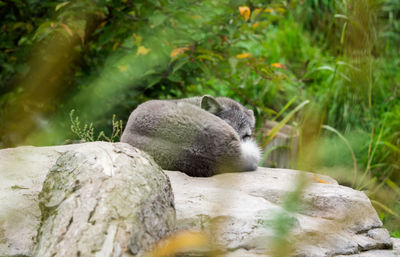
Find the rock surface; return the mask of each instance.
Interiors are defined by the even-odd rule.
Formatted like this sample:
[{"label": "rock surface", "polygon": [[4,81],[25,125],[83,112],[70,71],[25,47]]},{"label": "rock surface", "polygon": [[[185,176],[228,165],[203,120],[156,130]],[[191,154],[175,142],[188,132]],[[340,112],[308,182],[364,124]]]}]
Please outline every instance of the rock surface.
[{"label": "rock surface", "polygon": [[[291,170],[260,168],[256,171],[236,174],[223,174],[208,178],[194,178],[175,171],[162,171],[147,155],[126,144],[95,143],[50,147],[24,147],[0,150],[0,256],[130,256],[134,253],[138,256],[154,242],[174,229],[206,230],[212,239],[213,245],[225,251],[225,256],[234,257],[274,256],[274,250],[284,248],[293,256],[318,257],[322,256],[389,257],[400,256],[400,240],[390,238],[365,194],[340,185],[329,177]],[[172,191],[175,198],[176,224]]]},{"label": "rock surface", "polygon": [[61,153],[73,148],[69,144],[68,146],[52,147],[33,147],[29,146],[10,149],[4,149],[0,151],[0,256],[27,255],[31,255],[40,222],[41,215],[38,205],[38,195],[42,189],[42,185],[50,168],[54,165]]},{"label": "rock surface", "polygon": [[394,238],[392,239],[393,243],[393,250],[372,250],[364,252],[358,254],[346,255],[340,255],[336,257],[399,257],[400,255],[400,239]]},{"label": "rock surface", "polygon": [[[259,168],[256,172],[232,173],[223,174],[208,178],[194,178],[175,171],[166,171],[171,181],[175,197],[175,204],[177,215],[177,224],[180,229],[188,229],[207,230],[218,248],[224,249],[228,256],[274,256],[274,249],[281,247],[291,247],[291,255],[298,256],[323,257],[363,253],[359,256],[382,256],[375,249],[387,249],[392,247],[392,240],[386,230],[381,228],[382,224],[368,198],[364,193],[337,184],[337,182],[329,177],[291,170]],[[398,252],[390,250],[384,252],[396,256]],[[304,181],[303,186],[299,185],[298,181]]]},{"label": "rock surface", "polygon": [[[175,226],[175,215],[172,192],[168,178],[156,164],[147,155],[128,145],[119,143],[111,144],[98,142],[71,146],[37,148],[25,147],[1,151],[0,157],[3,164],[0,171],[1,180],[0,197],[0,256],[13,256],[17,255],[45,257],[50,256],[128,256],[140,254],[161,238],[167,235]],[[10,197],[16,201],[9,201]]]}]

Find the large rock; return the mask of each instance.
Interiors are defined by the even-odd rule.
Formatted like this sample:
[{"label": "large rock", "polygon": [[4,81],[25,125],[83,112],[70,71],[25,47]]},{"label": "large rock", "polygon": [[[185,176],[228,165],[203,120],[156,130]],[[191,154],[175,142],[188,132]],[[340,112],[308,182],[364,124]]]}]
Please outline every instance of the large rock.
[{"label": "large rock", "polygon": [[167,235],[175,226],[175,216],[172,192],[168,178],[149,156],[128,145],[119,143],[113,144],[96,142],[71,146],[38,148],[24,147],[0,151],[0,214],[0,256],[82,256],[118,256],[134,254],[140,254],[161,238]]},{"label": "large rock", "polygon": [[[291,170],[259,168],[256,172],[232,173],[223,174],[208,178],[193,178],[179,172],[167,171],[174,191],[177,216],[177,224],[180,229],[187,229],[206,230],[215,243],[217,248],[224,250],[228,256],[275,256],[273,252],[281,247],[291,247],[289,255],[317,257],[356,254],[362,252],[370,254],[361,256],[383,256],[368,250],[387,249],[392,247],[392,241],[387,231],[381,228],[382,224],[366,195],[362,192],[338,185],[336,181],[328,177]],[[392,256],[397,256],[398,251],[385,251]]]},{"label": "large rock", "polygon": [[[322,256],[387,257],[400,256],[400,244],[398,240],[391,239],[364,193],[338,185],[336,181],[328,177],[290,170],[258,168],[258,171],[234,174],[223,174],[208,178],[193,178],[179,172],[161,170],[149,156],[128,145],[95,142],[75,145],[48,147],[24,147],[0,150],[0,256],[125,256],[140,255],[156,241],[175,229],[204,230],[209,234],[214,246],[222,250],[226,256],[233,257],[276,256],[273,251],[285,249],[289,255],[316,257]],[[174,223],[175,214],[171,184],[175,200],[177,223]]]},{"label": "large rock", "polygon": [[38,195],[41,191],[43,183],[49,170],[53,165],[62,152],[67,151],[72,146],[52,147],[42,147],[38,148],[29,146],[10,149],[5,149],[0,151],[0,256],[26,255],[29,256],[32,254],[34,243],[40,223],[41,216],[38,204]]}]

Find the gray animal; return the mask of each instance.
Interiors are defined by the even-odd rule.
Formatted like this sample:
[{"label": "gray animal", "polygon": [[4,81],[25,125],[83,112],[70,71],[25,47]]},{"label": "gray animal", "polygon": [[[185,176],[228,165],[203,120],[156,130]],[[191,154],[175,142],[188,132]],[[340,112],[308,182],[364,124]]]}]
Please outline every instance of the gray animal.
[{"label": "gray animal", "polygon": [[259,148],[252,138],[255,122],[254,113],[230,98],[222,97],[215,98],[208,95],[203,96],[176,100],[150,100],[138,106],[131,114],[121,137],[121,141],[132,145],[150,154],[163,169],[181,171],[191,176],[205,177],[224,172],[235,172],[255,170],[260,159],[260,152]]}]

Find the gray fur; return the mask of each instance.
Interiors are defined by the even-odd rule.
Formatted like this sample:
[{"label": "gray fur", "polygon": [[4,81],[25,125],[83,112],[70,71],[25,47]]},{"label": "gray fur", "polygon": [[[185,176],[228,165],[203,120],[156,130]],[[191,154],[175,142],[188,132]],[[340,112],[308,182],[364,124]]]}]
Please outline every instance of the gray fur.
[{"label": "gray fur", "polygon": [[121,142],[125,142],[149,153],[163,169],[182,171],[191,176],[210,176],[217,173],[250,170],[257,168],[259,156],[243,161],[241,144],[242,140],[248,140],[252,135],[255,123],[253,112],[229,98],[222,97],[214,98],[210,96],[205,96],[175,100],[152,100],[139,105],[131,114],[121,138]]}]

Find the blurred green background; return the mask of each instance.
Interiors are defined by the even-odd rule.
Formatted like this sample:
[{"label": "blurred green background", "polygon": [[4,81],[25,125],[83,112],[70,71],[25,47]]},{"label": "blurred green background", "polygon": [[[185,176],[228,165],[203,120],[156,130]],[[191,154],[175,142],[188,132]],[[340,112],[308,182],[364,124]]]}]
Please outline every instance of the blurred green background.
[{"label": "blurred green background", "polygon": [[328,174],[343,184],[366,192],[393,236],[400,237],[400,100],[400,2],[396,0],[221,1],[214,0],[178,1],[167,0],[153,1],[109,0],[54,1],[45,0],[0,0],[0,148],[29,144],[41,146],[63,144],[71,140],[100,140],[118,141],[118,131],[136,106],[145,100],[180,98],[206,94],[231,97],[254,110],[257,118],[256,138],[265,146],[273,135],[265,133],[265,120],[277,120],[279,126],[290,123],[299,133],[299,153],[293,168]]}]

